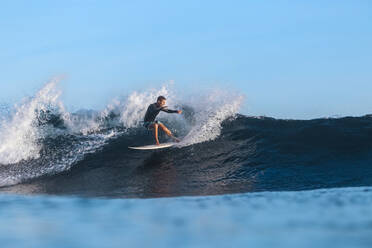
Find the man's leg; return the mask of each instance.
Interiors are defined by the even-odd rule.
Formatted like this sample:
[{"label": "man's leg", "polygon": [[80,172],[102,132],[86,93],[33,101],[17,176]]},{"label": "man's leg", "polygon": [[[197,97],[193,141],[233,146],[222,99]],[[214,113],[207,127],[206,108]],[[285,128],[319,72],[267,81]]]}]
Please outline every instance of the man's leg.
[{"label": "man's leg", "polygon": [[164,125],[164,124],[160,123],[158,124],[161,129],[170,137],[176,141],[179,142],[180,140],[173,136],[172,132]]},{"label": "man's leg", "polygon": [[155,123],[150,125],[149,124],[149,128],[154,129],[154,133],[156,144],[159,145],[160,143],[159,144],[158,133],[158,128],[159,124]]}]

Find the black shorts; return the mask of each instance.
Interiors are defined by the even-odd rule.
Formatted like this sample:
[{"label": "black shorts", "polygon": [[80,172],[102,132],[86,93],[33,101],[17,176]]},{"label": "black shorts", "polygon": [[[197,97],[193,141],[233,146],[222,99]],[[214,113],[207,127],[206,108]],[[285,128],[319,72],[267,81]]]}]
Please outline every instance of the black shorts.
[{"label": "black shorts", "polygon": [[149,122],[144,122],[143,125],[146,129],[150,129],[150,125],[155,124],[161,124],[161,122],[156,120],[155,121]]}]

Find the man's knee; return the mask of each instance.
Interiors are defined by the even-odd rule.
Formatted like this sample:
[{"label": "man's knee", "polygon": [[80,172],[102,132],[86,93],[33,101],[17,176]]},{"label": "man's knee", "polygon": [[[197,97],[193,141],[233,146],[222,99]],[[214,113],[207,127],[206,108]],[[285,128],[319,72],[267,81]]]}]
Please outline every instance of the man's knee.
[{"label": "man's knee", "polygon": [[165,127],[165,125],[161,123],[160,122],[159,126],[162,130],[167,131],[167,130],[170,131],[166,128],[168,127]]},{"label": "man's knee", "polygon": [[172,135],[172,132],[166,127],[162,124],[160,124],[160,126],[164,132],[165,132],[169,135]]}]

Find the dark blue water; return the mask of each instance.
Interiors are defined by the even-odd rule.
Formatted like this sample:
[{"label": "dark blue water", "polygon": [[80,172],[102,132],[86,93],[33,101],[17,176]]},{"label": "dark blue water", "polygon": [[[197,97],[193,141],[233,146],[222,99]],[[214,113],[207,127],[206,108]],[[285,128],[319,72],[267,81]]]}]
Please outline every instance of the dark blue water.
[{"label": "dark blue water", "polygon": [[[129,129],[121,133],[117,126],[98,131],[106,133],[115,130],[118,134],[99,148],[91,151],[72,161],[69,169],[47,171],[50,161],[60,161],[79,148],[78,144],[90,139],[86,136],[62,135],[42,140],[43,147],[40,158],[21,162],[17,164],[1,165],[0,170],[0,178],[10,178],[40,172],[44,169],[46,173],[33,177],[26,177],[16,185],[0,187],[0,191],[13,193],[93,196],[118,197],[159,197],[201,195],[209,195],[264,191],[287,191],[337,187],[364,186],[372,186],[372,116],[306,120],[281,120],[269,118],[258,118],[239,115],[234,119],[228,119],[222,122],[221,134],[214,140],[157,151],[136,151],[128,149],[129,145],[147,144],[153,142],[151,135],[141,127]],[[53,125],[64,127],[60,121],[52,120]]]}]

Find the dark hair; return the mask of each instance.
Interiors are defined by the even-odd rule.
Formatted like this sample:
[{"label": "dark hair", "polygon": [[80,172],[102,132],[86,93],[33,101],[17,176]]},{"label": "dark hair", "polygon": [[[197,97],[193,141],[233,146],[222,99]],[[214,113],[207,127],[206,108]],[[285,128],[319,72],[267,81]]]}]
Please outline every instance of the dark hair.
[{"label": "dark hair", "polygon": [[159,96],[157,99],[157,101],[160,101],[165,100],[167,99],[163,96]]}]

